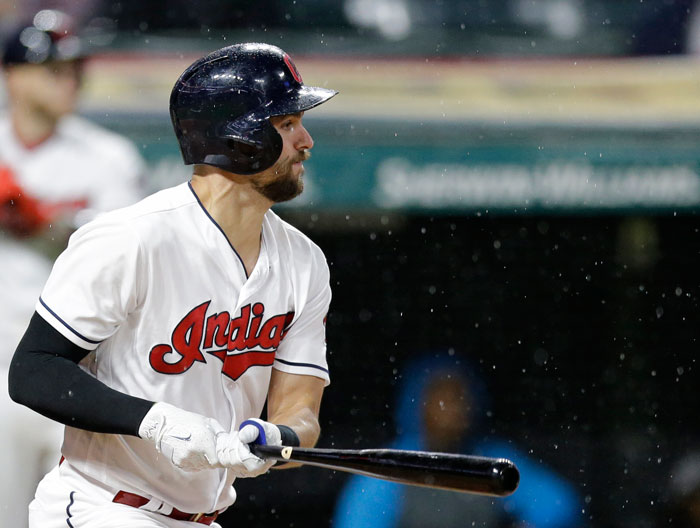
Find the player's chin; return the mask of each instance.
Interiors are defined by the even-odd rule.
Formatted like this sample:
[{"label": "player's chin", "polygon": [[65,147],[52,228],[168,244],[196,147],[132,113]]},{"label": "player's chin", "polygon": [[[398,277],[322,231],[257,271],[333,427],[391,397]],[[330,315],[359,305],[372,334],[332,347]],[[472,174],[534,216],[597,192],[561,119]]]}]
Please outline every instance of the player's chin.
[{"label": "player's chin", "polygon": [[303,192],[304,188],[303,173],[303,168],[302,172],[296,177],[290,180],[287,187],[287,191],[284,202],[290,200],[298,196]]},{"label": "player's chin", "polygon": [[290,200],[300,195],[304,191],[303,170],[294,180],[290,182],[289,186],[287,187],[288,191],[284,201]]},{"label": "player's chin", "polygon": [[286,178],[278,180],[263,187],[258,189],[260,193],[274,203],[279,203],[291,200],[303,192],[304,185],[301,176],[296,177],[291,174]]},{"label": "player's chin", "polygon": [[297,187],[298,189],[297,195],[303,191],[305,169],[302,163],[300,162],[298,163],[294,163],[291,168],[287,175],[286,181],[289,187]]},{"label": "player's chin", "polygon": [[57,118],[63,117],[76,111],[77,107],[77,97],[73,95],[60,94],[60,92],[51,102],[47,103],[46,111],[54,117]]},{"label": "player's chin", "polygon": [[67,116],[71,114],[75,111],[76,105],[67,103],[63,104],[59,103],[53,105],[45,111],[45,114],[49,116],[54,119],[59,119]]}]

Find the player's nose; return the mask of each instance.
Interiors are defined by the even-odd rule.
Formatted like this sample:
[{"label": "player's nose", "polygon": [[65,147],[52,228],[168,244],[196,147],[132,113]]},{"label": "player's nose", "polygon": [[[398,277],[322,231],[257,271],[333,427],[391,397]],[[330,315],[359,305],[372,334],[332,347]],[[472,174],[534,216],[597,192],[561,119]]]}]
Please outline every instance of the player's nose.
[{"label": "player's nose", "polygon": [[302,124],[297,128],[298,134],[296,145],[298,150],[309,150],[313,147],[314,143],[313,139],[310,134]]}]

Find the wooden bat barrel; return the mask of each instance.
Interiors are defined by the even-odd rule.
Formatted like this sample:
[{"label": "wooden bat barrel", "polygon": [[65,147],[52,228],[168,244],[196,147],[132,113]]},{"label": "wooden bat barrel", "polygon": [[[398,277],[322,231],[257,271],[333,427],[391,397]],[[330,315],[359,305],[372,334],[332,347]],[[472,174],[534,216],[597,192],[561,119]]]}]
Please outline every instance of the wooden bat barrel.
[{"label": "wooden bat barrel", "polygon": [[375,449],[353,450],[290,447],[280,446],[265,446],[255,444],[250,447],[257,456],[285,461],[296,462],[319,467],[358,474],[406,484],[496,496],[506,496],[514,492],[519,482],[519,471],[511,461],[503,458],[493,458],[468,455],[391,449]]}]

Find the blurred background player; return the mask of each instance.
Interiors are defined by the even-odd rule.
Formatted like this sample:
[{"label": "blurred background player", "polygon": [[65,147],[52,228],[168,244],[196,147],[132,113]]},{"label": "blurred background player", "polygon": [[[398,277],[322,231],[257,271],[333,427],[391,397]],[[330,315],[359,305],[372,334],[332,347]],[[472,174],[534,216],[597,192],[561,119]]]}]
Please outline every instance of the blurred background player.
[{"label": "blurred background player", "polygon": [[59,10],[44,10],[8,33],[2,56],[7,103],[0,117],[0,301],[0,402],[4,443],[0,452],[0,513],[6,526],[26,526],[26,507],[42,474],[55,463],[59,455],[61,426],[10,401],[7,392],[7,371],[11,358],[50,271],[52,260],[63,248],[71,231],[98,213],[133,203],[141,197],[140,179],[145,166],[136,148],[124,138],[74,115],[86,56],[85,41],[73,33],[72,20]]},{"label": "blurred background player", "polygon": [[471,526],[486,528],[502,528],[519,525],[530,527],[574,527],[582,525],[583,521],[580,517],[580,500],[572,485],[549,469],[526,456],[510,441],[495,437],[483,427],[487,396],[484,385],[467,366],[465,361],[444,352],[426,355],[411,362],[402,372],[402,384],[396,402],[395,425],[398,433],[391,448],[448,452],[511,458],[521,470],[521,481],[517,491],[505,499],[404,485],[358,476],[352,477],[339,497],[333,526],[339,528],[357,528],[369,526],[380,528],[437,526],[444,528]]}]

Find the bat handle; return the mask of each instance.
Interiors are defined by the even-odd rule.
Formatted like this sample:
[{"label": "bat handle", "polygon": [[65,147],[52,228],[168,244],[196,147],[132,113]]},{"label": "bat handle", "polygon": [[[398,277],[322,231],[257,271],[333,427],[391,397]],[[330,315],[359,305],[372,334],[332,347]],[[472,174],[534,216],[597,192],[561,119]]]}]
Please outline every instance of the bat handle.
[{"label": "bat handle", "polygon": [[277,446],[265,445],[253,443],[254,444],[248,444],[253,454],[261,458],[271,458],[279,461],[288,462],[293,454],[293,447],[289,446]]}]

